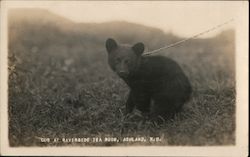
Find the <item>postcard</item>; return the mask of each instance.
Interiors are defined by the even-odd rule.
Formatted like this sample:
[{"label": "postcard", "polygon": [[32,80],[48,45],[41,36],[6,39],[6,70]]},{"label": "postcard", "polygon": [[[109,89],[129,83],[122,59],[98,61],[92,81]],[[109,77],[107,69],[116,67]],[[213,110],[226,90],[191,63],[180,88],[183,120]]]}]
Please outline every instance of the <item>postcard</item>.
[{"label": "postcard", "polygon": [[0,155],[46,155],[73,156],[77,155],[94,156],[139,156],[247,156],[248,148],[248,6],[246,1],[1,1],[1,135]]}]

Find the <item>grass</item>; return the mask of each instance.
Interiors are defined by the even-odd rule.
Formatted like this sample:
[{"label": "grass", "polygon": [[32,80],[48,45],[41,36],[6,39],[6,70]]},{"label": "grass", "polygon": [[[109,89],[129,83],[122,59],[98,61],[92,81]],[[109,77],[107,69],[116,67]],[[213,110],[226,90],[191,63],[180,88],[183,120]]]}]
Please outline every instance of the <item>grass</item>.
[{"label": "grass", "polygon": [[[64,43],[48,44],[44,46],[33,44],[32,38],[20,36],[15,38],[10,35],[9,56],[9,136],[10,146],[50,146],[55,145],[59,146],[64,145],[108,146],[117,145],[186,145],[190,146],[217,145],[235,145],[235,93],[234,36],[228,36],[231,38],[225,38],[225,36],[231,33],[227,32],[214,38],[208,39],[198,39],[190,41],[180,46],[169,49],[167,53],[162,53],[157,55],[165,55],[177,61],[181,66],[189,78],[194,90],[190,101],[186,103],[182,112],[178,114],[172,119],[166,121],[161,124],[156,124],[149,120],[145,119],[137,112],[125,119],[124,116],[125,103],[129,89],[123,81],[111,71],[107,63],[107,54],[103,43],[85,41],[90,44],[79,45],[79,44],[68,45]],[[39,137],[50,138],[98,137],[102,138],[109,137],[116,137],[120,139],[124,137],[160,137],[162,142],[104,142],[96,143],[92,142],[86,143],[41,142]],[[47,35],[40,35],[41,40]]]}]

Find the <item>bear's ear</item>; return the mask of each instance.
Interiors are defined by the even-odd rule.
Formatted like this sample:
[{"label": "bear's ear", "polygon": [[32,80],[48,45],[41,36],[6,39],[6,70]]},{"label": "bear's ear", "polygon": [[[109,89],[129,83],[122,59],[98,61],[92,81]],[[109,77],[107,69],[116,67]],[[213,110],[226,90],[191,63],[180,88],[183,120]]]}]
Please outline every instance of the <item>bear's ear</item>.
[{"label": "bear's ear", "polygon": [[106,40],[106,48],[108,52],[109,53],[118,47],[118,46],[115,40],[111,38],[110,38]]},{"label": "bear's ear", "polygon": [[140,42],[136,44],[132,47],[132,48],[134,52],[138,55],[141,55],[144,51],[144,44]]}]

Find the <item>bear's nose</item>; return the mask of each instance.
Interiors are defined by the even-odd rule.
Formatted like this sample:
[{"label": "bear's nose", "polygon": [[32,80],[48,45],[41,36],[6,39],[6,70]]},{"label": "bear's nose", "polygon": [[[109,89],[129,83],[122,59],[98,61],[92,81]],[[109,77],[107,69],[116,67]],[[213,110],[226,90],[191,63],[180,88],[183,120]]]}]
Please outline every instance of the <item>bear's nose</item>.
[{"label": "bear's nose", "polygon": [[128,76],[128,73],[125,71],[119,71],[118,74],[119,76],[124,77]]}]

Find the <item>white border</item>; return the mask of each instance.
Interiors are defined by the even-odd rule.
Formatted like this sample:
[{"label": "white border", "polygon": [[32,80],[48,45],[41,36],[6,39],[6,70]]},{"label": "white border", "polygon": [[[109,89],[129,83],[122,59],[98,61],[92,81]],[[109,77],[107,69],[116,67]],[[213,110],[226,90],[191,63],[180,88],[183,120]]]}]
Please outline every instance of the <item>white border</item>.
[{"label": "white border", "polygon": [[[7,88],[7,40],[7,13],[8,9],[14,6],[23,6],[22,1],[1,1],[1,45],[0,64],[1,68],[0,75],[0,89],[1,97],[0,101],[1,113],[1,117],[0,148],[0,155],[66,155],[74,156],[78,155],[101,156],[106,155],[104,156],[131,155],[136,156],[140,155],[155,156],[207,156],[247,156],[248,150],[248,49],[249,51],[248,42],[248,1],[233,2],[238,4],[241,8],[235,21],[237,26],[236,31],[236,78],[237,82],[236,89],[237,93],[236,124],[237,124],[236,131],[236,146],[210,146],[208,147],[204,146],[198,147],[184,146],[137,146],[115,147],[39,147],[21,147],[15,148],[9,147],[8,136],[8,132],[7,95],[8,97]],[[37,6],[47,4],[61,3],[62,1],[54,2],[56,1],[29,1],[29,6]],[[181,3],[180,1],[176,1],[176,3]]]}]

